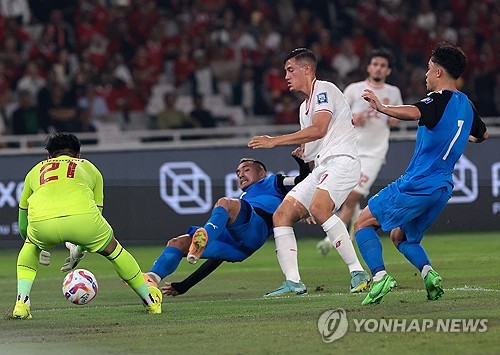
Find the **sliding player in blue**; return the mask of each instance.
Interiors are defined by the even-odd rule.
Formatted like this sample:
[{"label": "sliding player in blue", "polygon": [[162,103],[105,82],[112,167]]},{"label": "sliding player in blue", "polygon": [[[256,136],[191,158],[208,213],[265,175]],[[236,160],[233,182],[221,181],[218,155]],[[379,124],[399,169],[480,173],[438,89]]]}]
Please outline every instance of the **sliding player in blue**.
[{"label": "sliding player in blue", "polygon": [[[184,292],[205,277],[224,261],[235,262],[240,262],[246,259],[262,246],[273,232],[272,215],[282,201],[288,191],[309,174],[309,166],[299,158],[300,150],[298,149],[291,154],[299,164],[300,170],[300,175],[295,177],[289,177],[279,174],[267,176],[266,166],[260,161],[250,158],[241,159],[237,168],[238,186],[244,192],[239,199],[223,197],[217,201],[210,217],[203,227],[190,227],[185,234],[170,240],[163,252],[154,263],[151,271],[147,274],[151,282],[158,283],[176,270],[182,258],[186,256],[190,264],[195,264],[200,258],[209,259],[196,273],[189,283],[189,287],[176,290],[174,285],[167,283],[162,290],[165,295],[176,295]],[[304,293],[308,292],[304,285]]]},{"label": "sliding player in blue", "polygon": [[462,154],[468,141],[480,143],[489,137],[486,127],[468,97],[457,89],[456,80],[462,75],[467,63],[465,54],[457,47],[440,42],[431,54],[426,75],[427,88],[430,93],[426,98],[413,105],[401,105],[397,106],[383,105],[371,90],[366,90],[362,96],[377,111],[402,120],[419,121],[414,154],[404,175],[371,198],[355,223],[355,235],[359,249],[373,276],[373,281],[369,293],[361,304],[377,304],[396,284],[395,279],[386,272],[382,256],[382,246],[376,231],[380,226],[383,231],[390,231],[391,239],[396,247],[421,273],[429,300],[436,300],[443,295],[442,278],[432,267],[426,252],[420,243],[426,231],[432,224],[444,208],[450,198],[454,186],[452,176],[455,164]]}]

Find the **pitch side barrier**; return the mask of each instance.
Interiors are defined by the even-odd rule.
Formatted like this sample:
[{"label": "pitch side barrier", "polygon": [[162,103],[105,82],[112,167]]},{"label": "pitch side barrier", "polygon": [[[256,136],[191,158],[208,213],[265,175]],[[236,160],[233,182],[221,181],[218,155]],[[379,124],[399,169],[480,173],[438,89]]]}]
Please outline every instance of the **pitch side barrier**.
[{"label": "pitch side barrier", "polygon": [[[238,197],[241,193],[237,187],[235,169],[241,157],[254,157],[265,162],[270,173],[281,172],[292,175],[297,173],[297,166],[290,156],[293,146],[262,150],[253,150],[243,146],[234,147],[188,148],[161,150],[86,152],[84,145],[82,155],[92,161],[102,171],[105,182],[105,203],[104,214],[113,227],[118,238],[133,243],[165,242],[169,239],[185,232],[188,226],[203,224],[217,199],[222,196]],[[455,185],[452,200],[429,232],[500,231],[500,137],[493,137],[481,144],[468,144],[464,155],[457,165],[454,176]],[[20,245],[17,226],[18,204],[25,174],[43,156],[38,153],[0,156],[0,246]],[[411,159],[415,141],[391,141],[386,165],[382,169],[372,191],[374,193],[401,175]],[[321,227],[298,224],[297,237],[313,236],[318,240],[323,234]]]}]

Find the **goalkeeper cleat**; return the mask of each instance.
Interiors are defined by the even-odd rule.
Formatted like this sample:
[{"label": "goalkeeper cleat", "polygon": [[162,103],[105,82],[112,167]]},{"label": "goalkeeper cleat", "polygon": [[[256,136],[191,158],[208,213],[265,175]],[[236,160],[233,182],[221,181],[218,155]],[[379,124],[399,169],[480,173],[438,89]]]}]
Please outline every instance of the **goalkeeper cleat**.
[{"label": "goalkeeper cleat", "polygon": [[151,286],[148,287],[150,300],[154,302],[145,305],[145,307],[146,311],[150,314],[161,314],[162,310],[162,293],[157,287]]},{"label": "goalkeeper cleat", "polygon": [[307,294],[307,289],[305,285],[301,280],[297,283],[290,280],[286,280],[278,289],[272,292],[267,293],[262,297],[280,297],[294,295],[302,295]]},{"label": "goalkeeper cleat", "polygon": [[440,298],[444,293],[444,291],[441,284],[442,280],[441,276],[436,272],[434,270],[430,270],[427,274],[424,280],[425,287],[427,291],[427,299],[430,300],[436,300]]},{"label": "goalkeeper cleat", "polygon": [[15,305],[15,307],[13,311],[13,317],[19,319],[32,319],[32,316],[30,310],[30,306],[29,306],[22,300],[18,300]]},{"label": "goalkeeper cleat", "polygon": [[44,266],[48,266],[50,263],[50,259],[51,255],[50,252],[43,250],[40,252],[39,259],[39,264]]},{"label": "goalkeeper cleat", "polygon": [[203,228],[198,228],[193,235],[190,247],[187,256],[187,261],[192,264],[196,264],[196,263],[200,258],[207,244],[208,240],[208,236],[207,231]]},{"label": "goalkeeper cleat", "polygon": [[361,292],[366,289],[370,281],[369,277],[367,272],[363,270],[359,271],[354,271],[350,273],[351,277],[350,292],[353,293],[357,293]]},{"label": "goalkeeper cleat", "polygon": [[378,304],[387,293],[390,292],[393,287],[397,287],[396,281],[390,274],[386,274],[382,280],[376,282],[372,282],[369,293],[365,298],[362,303],[362,305],[374,304]]},{"label": "goalkeeper cleat", "polygon": [[158,288],[158,283],[154,280],[155,279],[146,273],[141,274],[143,275],[144,280],[148,287],[151,286]]},{"label": "goalkeeper cleat", "polygon": [[85,255],[85,254],[81,252],[78,250],[78,246],[72,243],[68,242],[65,243],[66,248],[68,248],[70,253],[69,257],[65,259],[65,262],[61,268],[61,272],[67,272],[74,269]]},{"label": "goalkeeper cleat", "polygon": [[327,237],[317,243],[316,248],[320,254],[326,256],[333,247],[333,245],[331,241]]}]

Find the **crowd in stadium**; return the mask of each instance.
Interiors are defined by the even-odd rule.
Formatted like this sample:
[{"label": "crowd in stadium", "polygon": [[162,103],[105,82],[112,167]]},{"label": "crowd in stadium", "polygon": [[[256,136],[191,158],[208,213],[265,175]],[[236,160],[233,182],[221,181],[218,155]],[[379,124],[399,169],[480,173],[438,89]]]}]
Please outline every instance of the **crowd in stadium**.
[{"label": "crowd in stadium", "polygon": [[[500,88],[499,57],[495,54],[500,52],[500,9],[494,0],[452,0],[440,1],[364,0],[360,1],[290,0],[269,1],[227,0],[55,0],[51,1],[1,0],[0,5],[0,134],[27,134],[48,132],[53,129],[77,132],[92,132],[113,115],[120,115],[126,122],[130,114],[140,112],[147,116],[146,128],[211,127],[227,122],[202,103],[204,98],[218,96],[222,105],[240,107],[245,117],[266,116],[275,124],[297,123],[298,99],[289,93],[284,78],[282,58],[294,48],[309,47],[319,57],[318,78],[332,81],[342,90],[351,82],[362,80],[366,75],[364,59],[373,48],[384,46],[392,51],[395,61],[389,82],[400,87],[405,103],[413,103],[426,95],[424,79],[429,53],[440,40],[458,44],[468,56],[469,66],[461,81],[461,89],[470,96],[482,116],[498,116],[500,112]],[[195,97],[192,111],[180,110],[176,100],[183,97]]]}]

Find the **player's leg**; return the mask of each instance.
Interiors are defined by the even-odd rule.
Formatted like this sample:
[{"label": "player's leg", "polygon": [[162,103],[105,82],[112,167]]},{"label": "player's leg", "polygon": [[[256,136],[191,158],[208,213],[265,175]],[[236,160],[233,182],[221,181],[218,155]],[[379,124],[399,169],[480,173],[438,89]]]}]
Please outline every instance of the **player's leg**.
[{"label": "player's leg", "polygon": [[98,253],[104,256],[110,261],[119,277],[127,283],[142,300],[148,313],[161,313],[161,292],[153,287],[148,287],[144,280],[142,272],[135,258],[124,248],[120,244],[113,235],[113,231],[110,225],[100,213],[92,213],[58,218],[61,222],[60,230],[62,230],[61,237],[64,237],[64,241],[68,241],[81,246],[90,252]]},{"label": "player's leg", "polygon": [[338,206],[342,205],[358,180],[359,174],[359,165],[358,161],[348,157],[341,157],[332,159],[331,165],[325,167],[320,171],[321,175],[320,182],[313,196],[310,207],[310,211],[318,223],[320,223],[327,236],[348,267],[351,278],[350,292],[360,292],[368,285],[369,279],[368,275],[363,269],[357,256],[351,239],[344,223],[334,212]]},{"label": "player's leg", "polygon": [[13,317],[23,319],[28,319],[32,318],[30,311],[30,304],[31,306],[30,297],[31,289],[37,273],[39,257],[40,251],[42,250],[28,240],[26,240],[18,255],[17,264],[17,295],[16,304],[13,313]]},{"label": "player's leg", "polygon": [[[293,197],[289,193],[275,212],[273,216],[274,232],[274,236],[276,247],[276,255],[282,271],[285,276],[285,282],[279,288],[274,291],[266,293],[264,297],[270,297],[294,294],[303,294],[307,293],[307,289],[301,280],[299,272],[297,255],[298,251],[296,239],[292,225],[301,219],[309,217],[309,213],[302,203],[297,200]],[[297,193],[299,184],[293,191]],[[306,179],[301,184],[308,180]]]},{"label": "player's leg", "polygon": [[158,283],[163,279],[174,272],[177,268],[181,261],[183,256],[187,256],[188,251],[191,244],[192,237],[191,234],[199,227],[190,227],[187,234],[184,234],[169,240],[161,255],[155,260],[151,269],[147,274],[153,278],[156,283]]},{"label": "player's leg", "polygon": [[195,264],[201,256],[208,240],[216,240],[220,235],[227,225],[234,222],[240,212],[241,206],[240,200],[224,197],[217,201],[210,217],[205,224],[204,227],[199,229],[194,233],[188,253],[187,258],[188,262]]}]

